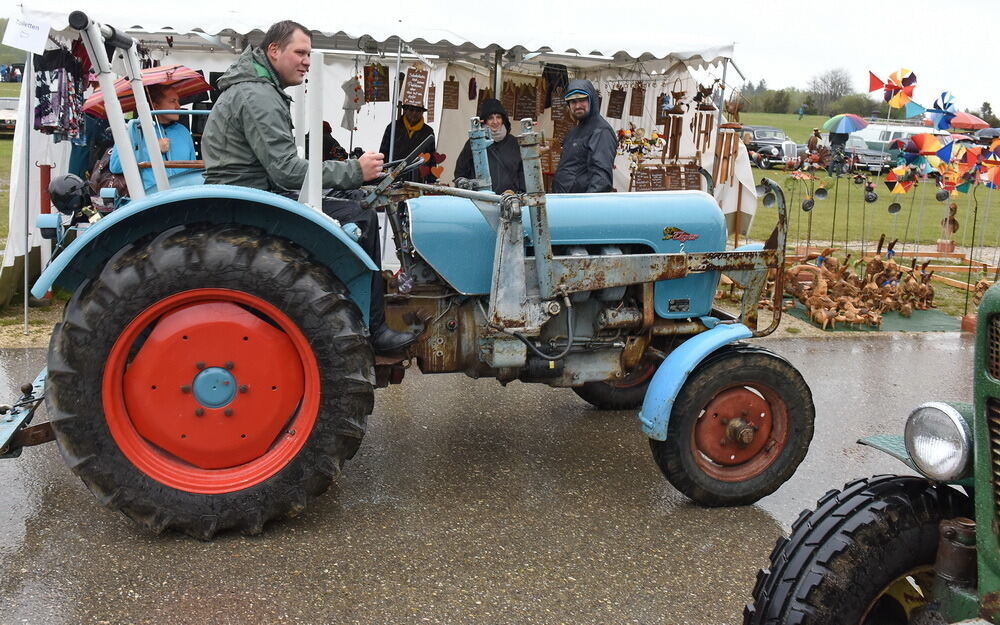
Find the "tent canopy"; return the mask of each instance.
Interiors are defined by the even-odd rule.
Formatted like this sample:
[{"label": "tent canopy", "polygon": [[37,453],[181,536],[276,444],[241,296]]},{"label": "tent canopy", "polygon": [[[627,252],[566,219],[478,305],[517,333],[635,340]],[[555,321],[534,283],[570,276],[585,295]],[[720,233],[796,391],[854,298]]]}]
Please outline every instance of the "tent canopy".
[{"label": "tent canopy", "polygon": [[[118,0],[90,4],[60,0],[42,0],[32,3],[29,12],[44,18],[57,31],[68,29],[68,13],[79,8],[99,22],[135,33],[193,36],[186,39],[204,46],[196,33],[232,39],[227,43],[239,50],[244,38],[256,44],[269,24],[285,19],[299,21],[319,36],[313,47],[343,50],[395,53],[398,40],[409,44],[413,51],[447,60],[477,60],[487,53],[506,52],[505,62],[516,63],[526,54],[541,52],[553,53],[548,62],[561,62],[569,66],[592,68],[655,60],[682,61],[693,67],[709,66],[732,56],[733,44],[704,46],[652,25],[630,29],[613,27],[592,8],[571,13],[556,3],[505,3],[502,12],[482,11],[474,4],[450,0],[424,4],[394,0],[377,3],[377,9],[367,9],[363,3],[334,5],[309,1],[288,5],[272,2],[214,2],[210,11],[202,1],[175,0],[166,5]],[[641,2],[628,8],[631,15],[641,19],[644,13],[662,14],[663,8],[643,7]]]}]

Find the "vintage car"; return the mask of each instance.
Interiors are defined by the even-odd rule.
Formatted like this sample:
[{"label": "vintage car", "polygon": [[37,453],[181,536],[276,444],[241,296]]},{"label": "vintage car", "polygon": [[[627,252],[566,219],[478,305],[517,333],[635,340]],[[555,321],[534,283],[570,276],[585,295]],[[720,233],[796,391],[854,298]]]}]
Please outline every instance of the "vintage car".
[{"label": "vintage car", "polygon": [[753,162],[762,169],[768,169],[775,165],[783,165],[790,160],[798,160],[796,144],[788,138],[784,131],[778,128],[769,126],[762,126],[744,125],[742,131]]},{"label": "vintage car", "polygon": [[15,129],[17,117],[19,99],[15,97],[0,97],[0,135],[8,135],[13,136]]}]

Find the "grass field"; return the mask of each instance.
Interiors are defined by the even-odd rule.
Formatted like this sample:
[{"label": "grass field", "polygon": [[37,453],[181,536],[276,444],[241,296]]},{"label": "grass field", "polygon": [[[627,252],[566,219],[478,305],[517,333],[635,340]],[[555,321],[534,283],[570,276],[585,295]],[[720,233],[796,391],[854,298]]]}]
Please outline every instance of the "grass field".
[{"label": "grass field", "polygon": [[19,97],[21,84],[17,83],[0,82],[0,97]]},{"label": "grass field", "polygon": [[[766,176],[782,185],[789,208],[789,240],[825,244],[832,240],[838,248],[845,242],[876,241],[883,232],[889,240],[899,238],[898,250],[905,243],[934,244],[941,236],[941,222],[947,211],[947,204],[953,201],[958,205],[959,229],[954,238],[957,245],[968,246],[972,241],[972,215],[976,214],[976,247],[995,247],[1000,229],[1000,197],[993,197],[998,192],[979,186],[973,194],[960,194],[943,203],[934,199],[937,189],[932,180],[916,186],[908,194],[892,195],[881,178],[874,178],[878,200],[872,204],[863,203],[863,186],[854,184],[851,177],[829,178],[822,174],[814,184],[814,189],[823,184],[829,192],[826,200],[816,200],[812,212],[804,212],[800,206],[810,190],[805,183],[793,180],[788,173],[777,170],[766,171],[755,170],[755,176]],[[776,222],[776,208],[763,208],[760,200],[751,233],[753,239],[765,239]],[[890,214],[888,208],[895,201],[901,206],[899,213]]]},{"label": "grass field", "polygon": [[829,118],[825,116],[813,115],[805,115],[800,121],[797,115],[789,114],[745,113],[740,113],[740,123],[750,125],[763,125],[776,127],[782,129],[793,140],[798,143],[805,143],[812,133],[812,129],[821,127]]}]

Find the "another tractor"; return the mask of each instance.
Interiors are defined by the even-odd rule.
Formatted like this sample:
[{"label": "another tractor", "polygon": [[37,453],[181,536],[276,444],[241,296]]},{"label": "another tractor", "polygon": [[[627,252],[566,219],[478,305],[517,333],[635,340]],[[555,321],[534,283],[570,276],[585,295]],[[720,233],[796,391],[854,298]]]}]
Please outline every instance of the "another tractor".
[{"label": "another tractor", "polygon": [[[366,328],[373,264],[356,242],[356,226],[340,224],[320,212],[319,149],[312,152],[302,203],[267,192],[239,187],[196,185],[144,193],[135,163],[122,156],[132,199],[85,228],[57,254],[33,287],[36,296],[55,286],[73,293],[51,339],[48,367],[0,421],[0,453],[15,457],[23,446],[55,438],[66,461],[101,501],[155,532],[173,528],[207,540],[222,529],[258,533],[269,520],[296,514],[327,487],[359,448],[377,388],[402,381],[405,361],[414,361],[423,373],[459,373],[566,387],[599,409],[636,410],[655,461],[669,481],[692,500],[707,506],[746,505],[776,490],[797,469],[812,439],[814,410],[809,387],[788,360],[742,340],[771,333],[778,324],[786,224],[781,188],[765,179],[762,189],[779,210],[779,222],[768,242],[727,252],[724,216],[711,195],[700,191],[567,195],[545,195],[539,163],[539,136],[525,119],[519,139],[528,193],[497,195],[489,191],[488,130],[474,118],[470,133],[478,178],[462,188],[394,182],[401,173],[421,164],[418,155],[403,160],[370,189],[364,204],[387,213],[402,269],[388,280],[387,314],[391,324],[420,333],[417,344],[395,357],[374,357]],[[129,145],[104,52],[105,41],[117,47],[139,76],[132,39],[77,12],[72,15],[98,70],[117,145]],[[740,314],[730,315],[712,307],[723,272],[744,288]],[[757,311],[772,273],[775,316],[766,328],[758,330]],[[153,122],[141,88],[136,89],[139,123],[148,130]],[[50,422],[28,425],[43,396]],[[62,200],[63,211],[78,214],[83,201]],[[320,115],[313,115],[313,136],[319,136]],[[164,168],[154,147],[153,170]],[[50,228],[60,238],[63,224],[51,223]],[[323,92],[314,80],[309,93]]]},{"label": "another tractor", "polygon": [[1000,432],[1000,286],[988,289],[979,307],[974,363],[974,403],[931,401],[917,406],[908,417],[902,435],[876,435],[858,441],[897,458],[918,475],[886,475],[853,481],[819,499],[815,509],[804,511],[792,526],[791,537],[779,539],[770,557],[770,567],[761,571],[744,615],[744,625],[891,625],[1000,624]]}]

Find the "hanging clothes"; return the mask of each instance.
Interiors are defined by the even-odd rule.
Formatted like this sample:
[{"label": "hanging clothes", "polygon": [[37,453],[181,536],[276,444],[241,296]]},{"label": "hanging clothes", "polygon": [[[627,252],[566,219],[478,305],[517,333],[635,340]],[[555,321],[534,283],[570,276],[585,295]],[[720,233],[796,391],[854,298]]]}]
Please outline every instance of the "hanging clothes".
[{"label": "hanging clothes", "polygon": [[79,60],[75,55],[61,46],[34,57],[35,71],[35,105],[34,129],[46,134],[51,134],[56,142],[69,139],[75,142],[85,142],[82,118],[85,85],[84,80],[85,73]]}]

